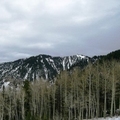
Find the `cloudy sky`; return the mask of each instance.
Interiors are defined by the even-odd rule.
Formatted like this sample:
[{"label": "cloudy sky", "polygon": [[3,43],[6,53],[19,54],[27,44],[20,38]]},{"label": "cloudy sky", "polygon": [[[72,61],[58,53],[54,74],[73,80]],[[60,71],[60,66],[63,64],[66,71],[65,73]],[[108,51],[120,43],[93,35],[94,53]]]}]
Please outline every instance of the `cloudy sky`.
[{"label": "cloudy sky", "polygon": [[54,56],[63,56],[77,54],[81,54],[89,56],[99,55],[102,54],[106,54],[112,51],[120,48],[120,0],[0,0],[0,62],[10,61],[15,60],[21,58],[25,58],[33,55],[44,54],[48,54]]}]

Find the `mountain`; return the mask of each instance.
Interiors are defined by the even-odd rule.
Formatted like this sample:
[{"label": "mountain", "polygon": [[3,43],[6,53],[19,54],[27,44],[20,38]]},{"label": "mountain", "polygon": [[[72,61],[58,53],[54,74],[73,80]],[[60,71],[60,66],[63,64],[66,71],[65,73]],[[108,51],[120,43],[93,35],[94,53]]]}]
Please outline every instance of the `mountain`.
[{"label": "mountain", "polygon": [[29,58],[24,59],[20,59],[12,62],[8,62],[0,64],[0,86],[4,84],[6,87],[7,85],[8,84],[14,85],[16,86],[25,80],[33,81],[36,80],[42,79],[52,81],[50,80],[54,80],[54,79],[57,75],[61,73],[61,71],[68,70],[70,70],[77,66],[78,67],[82,68],[88,64],[89,62],[94,63],[95,61],[102,60],[110,60],[115,59],[120,60],[120,50],[116,50],[118,51],[114,51],[108,54],[103,56],[104,55],[99,56],[95,56],[91,58],[87,56],[81,55],[77,55],[61,57],[53,57],[49,55],[43,55],[33,56]]},{"label": "mountain", "polygon": [[0,65],[0,84],[2,84],[6,82],[11,80],[18,81],[28,80],[32,81],[42,79],[51,80],[55,78],[57,74],[64,70],[68,70],[75,66],[76,66],[80,65],[78,66],[82,67],[87,64],[88,64],[89,60],[90,62],[90,57],[85,56],[81,55],[77,55],[62,57],[53,57],[49,55],[40,55],[36,56],[33,56],[29,58],[25,59],[20,59],[12,62],[8,62],[1,64]]},{"label": "mountain", "polygon": [[116,61],[120,60],[120,50],[115,50],[117,51],[113,51],[107,54],[107,55],[94,56],[91,58],[95,61],[98,60],[102,61],[105,60],[109,61],[114,60],[118,60]]},{"label": "mountain", "polygon": [[103,55],[103,59],[108,60],[117,59],[115,60],[120,60],[120,50],[116,50],[116,51],[111,52],[108,54],[104,56]]}]

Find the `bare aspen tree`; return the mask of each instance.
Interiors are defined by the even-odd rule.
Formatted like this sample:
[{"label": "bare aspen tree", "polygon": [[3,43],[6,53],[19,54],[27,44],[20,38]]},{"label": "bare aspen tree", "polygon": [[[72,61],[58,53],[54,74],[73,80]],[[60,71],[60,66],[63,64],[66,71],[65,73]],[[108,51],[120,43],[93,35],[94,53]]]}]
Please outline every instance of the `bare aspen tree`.
[{"label": "bare aspen tree", "polygon": [[[41,87],[41,91],[40,89],[41,93],[40,106],[40,119],[42,117],[43,111],[43,96],[44,92],[42,88],[42,85]],[[49,99],[49,93],[48,95],[48,101]],[[38,99],[39,101],[39,98]],[[38,109],[39,109],[39,108],[38,107]]]},{"label": "bare aspen tree", "polygon": [[112,77],[111,75],[112,79],[112,90],[111,103],[111,113],[110,114],[112,118],[113,115],[113,108],[115,97],[115,66],[113,61],[112,63]]},{"label": "bare aspen tree", "polygon": [[21,91],[21,108],[22,120],[26,119],[25,118],[25,112],[24,103],[24,99],[25,95],[24,91]]},{"label": "bare aspen tree", "polygon": [[12,118],[12,98],[13,100],[12,95],[12,90],[10,89],[7,91],[8,95],[9,102],[8,105],[8,112],[9,120],[13,119]]},{"label": "bare aspen tree", "polygon": [[65,73],[63,77],[65,78],[63,78],[64,80],[64,118],[67,118],[65,117],[69,115],[66,115],[67,113],[68,110],[69,112],[68,108],[69,104],[68,106],[68,87],[69,83],[68,85],[69,76],[68,78],[68,74],[65,70]]},{"label": "bare aspen tree", "polygon": [[56,89],[55,85],[52,86],[52,90],[53,102],[53,114],[52,117],[53,115],[53,120],[54,120],[55,112],[55,95]]},{"label": "bare aspen tree", "polygon": [[89,85],[89,110],[88,115],[90,119],[91,117],[91,83],[92,85],[91,76],[91,71],[92,67],[91,69],[91,64],[88,65],[88,69],[89,79],[88,77]]},{"label": "bare aspen tree", "polygon": [[0,116],[1,120],[3,120],[4,114],[4,101],[2,93],[0,93]]},{"label": "bare aspen tree", "polygon": [[97,93],[96,91],[97,97],[96,95],[97,101],[97,102],[96,115],[97,119],[99,116],[99,107],[100,103],[99,105],[100,93],[99,95],[100,90],[99,92],[100,87],[100,83],[99,80],[100,82],[99,78],[100,80],[99,76],[100,78],[99,67],[99,63],[97,63],[97,74],[96,85],[96,89]]},{"label": "bare aspen tree", "polygon": [[120,64],[117,60],[116,65],[116,73],[115,71],[116,75],[116,80],[117,78],[116,85],[116,100],[119,102],[115,104],[117,104],[117,108],[115,108],[120,110]]},{"label": "bare aspen tree", "polygon": [[107,109],[106,111],[106,106],[107,100],[106,102],[107,96],[106,97],[107,91],[107,82],[109,74],[109,72],[108,74],[109,70],[106,63],[104,61],[103,63],[103,69],[104,73],[103,71],[104,80],[104,84],[103,82],[104,86],[104,118],[106,118],[106,113]]}]

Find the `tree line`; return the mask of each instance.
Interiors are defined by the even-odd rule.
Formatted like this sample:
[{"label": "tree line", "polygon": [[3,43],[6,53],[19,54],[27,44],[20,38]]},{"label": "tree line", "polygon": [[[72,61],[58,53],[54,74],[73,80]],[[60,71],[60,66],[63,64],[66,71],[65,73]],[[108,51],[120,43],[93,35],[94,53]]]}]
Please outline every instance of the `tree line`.
[{"label": "tree line", "polygon": [[64,71],[59,75],[57,77],[54,81],[53,83],[48,82],[44,80],[34,81],[35,82],[24,81],[23,85],[21,85],[18,90],[14,87],[10,87],[6,89],[4,86],[2,90],[0,93],[0,120],[72,120],[76,119],[78,120],[95,118],[102,117],[106,118],[108,115],[112,117],[114,114],[115,116],[116,110],[120,110],[120,62],[112,60],[113,61],[107,61],[97,62],[93,64],[91,64],[91,63],[82,69],[76,68],[68,72],[69,71]]}]

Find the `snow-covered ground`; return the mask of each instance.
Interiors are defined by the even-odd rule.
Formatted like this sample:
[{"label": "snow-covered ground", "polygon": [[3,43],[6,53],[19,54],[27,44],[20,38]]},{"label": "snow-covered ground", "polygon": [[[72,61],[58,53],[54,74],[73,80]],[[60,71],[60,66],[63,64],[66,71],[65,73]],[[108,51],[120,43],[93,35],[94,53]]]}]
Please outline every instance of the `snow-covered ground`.
[{"label": "snow-covered ground", "polygon": [[[100,118],[96,119],[98,118],[95,118],[93,120],[120,120],[120,116],[116,117],[118,116],[113,116],[115,117],[110,118],[112,117]],[[88,120],[92,120],[92,119],[88,119]]]},{"label": "snow-covered ground", "polygon": [[0,89],[0,91],[3,90],[3,85],[5,88],[9,88],[8,87],[10,83],[9,80],[8,82],[4,82]]}]

